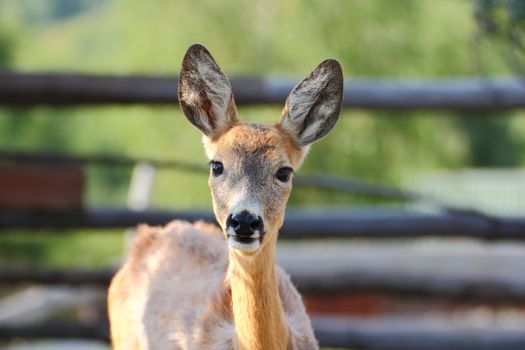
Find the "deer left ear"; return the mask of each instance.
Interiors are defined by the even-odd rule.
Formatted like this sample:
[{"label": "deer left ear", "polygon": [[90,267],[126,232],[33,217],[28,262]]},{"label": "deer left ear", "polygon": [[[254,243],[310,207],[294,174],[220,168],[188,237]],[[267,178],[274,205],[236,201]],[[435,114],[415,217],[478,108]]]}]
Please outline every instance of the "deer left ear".
[{"label": "deer left ear", "polygon": [[305,146],[314,142],[325,136],[334,126],[338,119],[342,105],[343,89],[343,76],[340,64],[334,59],[327,59],[319,64],[305,79],[295,86],[287,98],[285,107],[282,113],[279,123],[283,129],[293,135],[301,146]]}]

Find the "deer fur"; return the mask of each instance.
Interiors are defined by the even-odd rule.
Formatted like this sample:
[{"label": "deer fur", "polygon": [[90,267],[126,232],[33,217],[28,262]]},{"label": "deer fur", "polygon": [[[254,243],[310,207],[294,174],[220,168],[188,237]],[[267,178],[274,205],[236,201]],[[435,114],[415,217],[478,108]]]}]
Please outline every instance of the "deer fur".
[{"label": "deer fur", "polygon": [[[340,65],[333,59],[325,60],[290,93],[279,122],[273,126],[244,122],[239,119],[230,83],[207,50],[202,45],[192,45],[184,57],[179,81],[179,98],[182,110],[190,122],[202,131],[206,153],[212,162],[220,162],[223,170],[218,175],[213,170],[209,180],[215,216],[222,229],[202,222],[193,223],[174,221],[164,227],[141,226],[127,260],[112,280],[108,296],[112,344],[114,349],[157,350],[189,349],[223,350],[228,349],[250,350],[319,349],[309,319],[300,296],[287,274],[275,262],[276,244],[279,228],[283,225],[285,208],[291,189],[291,179],[277,175],[283,168],[297,170],[311,143],[325,136],[336,123],[341,107],[343,82]],[[233,215],[249,213],[264,224],[262,232],[257,231],[244,241],[227,222]]]}]

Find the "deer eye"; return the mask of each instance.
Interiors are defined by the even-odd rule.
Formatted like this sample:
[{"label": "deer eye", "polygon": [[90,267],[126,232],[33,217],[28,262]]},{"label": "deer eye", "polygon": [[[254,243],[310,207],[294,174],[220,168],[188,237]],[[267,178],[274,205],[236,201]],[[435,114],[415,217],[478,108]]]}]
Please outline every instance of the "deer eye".
[{"label": "deer eye", "polygon": [[289,167],[282,167],[277,171],[276,175],[275,175],[278,180],[282,182],[288,182],[290,179],[291,174],[293,173],[293,169]]},{"label": "deer eye", "polygon": [[222,174],[224,170],[224,164],[218,161],[211,161],[210,163],[213,176],[217,177],[218,176]]}]

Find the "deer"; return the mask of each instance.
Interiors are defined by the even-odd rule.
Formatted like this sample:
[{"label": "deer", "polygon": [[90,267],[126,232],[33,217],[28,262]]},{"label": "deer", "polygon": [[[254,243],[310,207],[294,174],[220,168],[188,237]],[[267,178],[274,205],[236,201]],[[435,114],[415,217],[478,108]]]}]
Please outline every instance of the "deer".
[{"label": "deer", "polygon": [[341,66],[336,59],[325,59],[290,92],[279,120],[274,126],[243,121],[239,117],[230,82],[204,46],[196,44],[187,49],[179,76],[178,97],[181,108],[188,121],[202,132],[204,148],[210,163],[209,184],[215,218],[220,227],[200,221],[192,223],[176,220],[163,227],[139,226],[134,243],[125,262],[112,279],[108,293],[108,304],[112,347],[117,350],[134,349],[278,350],[289,349],[311,350],[319,348],[302,299],[287,273],[276,264],[276,246],[279,230],[284,222],[285,209],[292,187],[292,179],[312,144],[325,136],[336,125],[342,105],[343,79]]}]

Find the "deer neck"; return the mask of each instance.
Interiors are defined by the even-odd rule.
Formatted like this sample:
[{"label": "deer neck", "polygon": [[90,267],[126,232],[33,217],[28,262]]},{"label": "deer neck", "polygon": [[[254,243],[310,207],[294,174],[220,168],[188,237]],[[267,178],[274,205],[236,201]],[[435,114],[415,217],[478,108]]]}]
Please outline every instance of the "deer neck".
[{"label": "deer neck", "polygon": [[284,350],[287,346],[288,331],[284,318],[284,314],[279,294],[275,261],[275,243],[268,242],[257,255],[248,256],[231,249],[229,253],[230,260],[228,274],[231,284],[232,304],[237,340],[240,350],[261,350],[265,349]]}]

